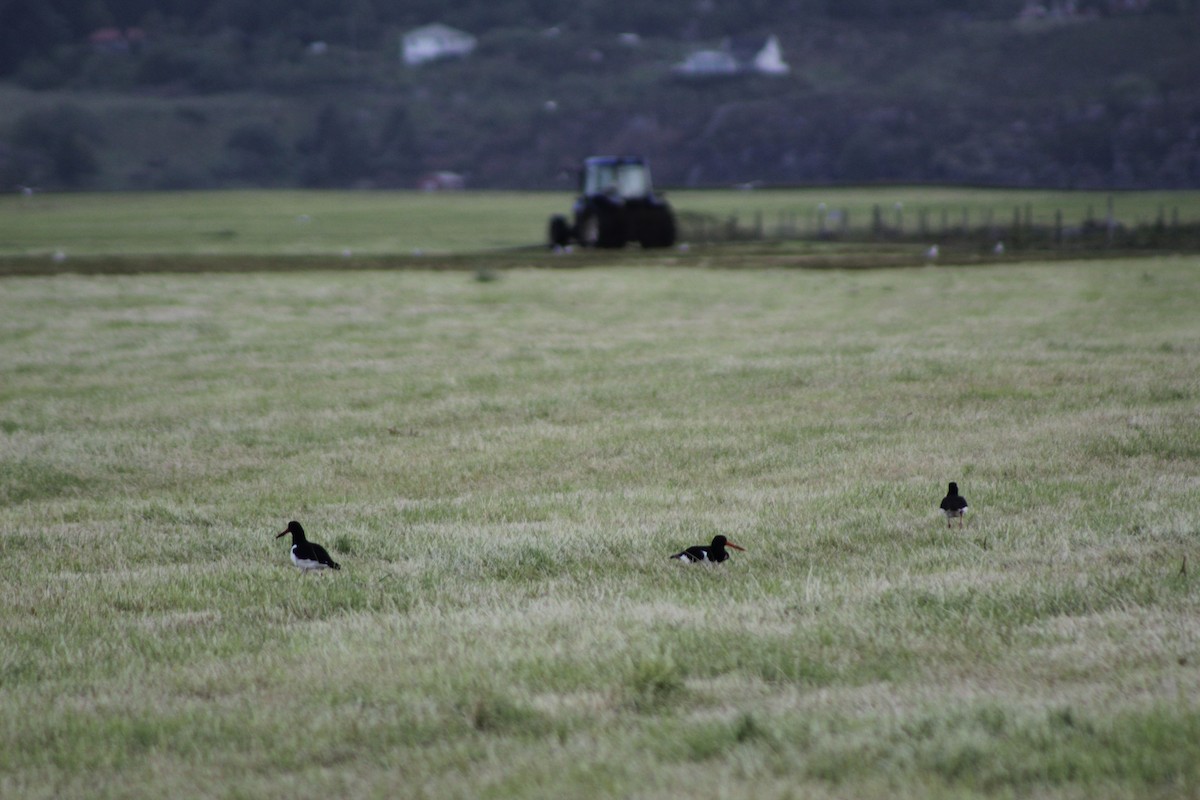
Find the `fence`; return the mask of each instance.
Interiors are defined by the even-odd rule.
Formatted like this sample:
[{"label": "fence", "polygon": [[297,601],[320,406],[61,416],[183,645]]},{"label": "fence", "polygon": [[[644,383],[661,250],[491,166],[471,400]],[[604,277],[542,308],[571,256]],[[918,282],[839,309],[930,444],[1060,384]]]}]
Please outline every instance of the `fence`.
[{"label": "fence", "polygon": [[966,245],[988,248],[1047,249],[1144,248],[1200,249],[1200,221],[1181,221],[1179,208],[1158,207],[1156,218],[1129,223],[1117,218],[1111,196],[1101,214],[1091,206],[1073,219],[1061,209],[1041,210],[1035,219],[1033,203],[1024,203],[1006,211],[961,207],[919,207],[911,210],[898,203],[891,207],[875,204],[868,209],[830,208],[822,204],[807,210],[781,210],[770,216],[761,211],[723,217],[684,211],[679,213],[680,238],[689,242],[814,241],[883,242]]}]

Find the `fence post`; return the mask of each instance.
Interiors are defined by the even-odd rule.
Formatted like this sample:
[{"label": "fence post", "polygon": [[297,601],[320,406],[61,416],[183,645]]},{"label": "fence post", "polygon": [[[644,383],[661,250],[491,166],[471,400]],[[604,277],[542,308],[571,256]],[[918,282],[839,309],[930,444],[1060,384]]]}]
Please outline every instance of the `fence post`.
[{"label": "fence post", "polygon": [[1110,248],[1113,244],[1115,229],[1114,204],[1114,198],[1110,194],[1107,199],[1107,207],[1106,226],[1107,230],[1106,237],[1106,243]]}]

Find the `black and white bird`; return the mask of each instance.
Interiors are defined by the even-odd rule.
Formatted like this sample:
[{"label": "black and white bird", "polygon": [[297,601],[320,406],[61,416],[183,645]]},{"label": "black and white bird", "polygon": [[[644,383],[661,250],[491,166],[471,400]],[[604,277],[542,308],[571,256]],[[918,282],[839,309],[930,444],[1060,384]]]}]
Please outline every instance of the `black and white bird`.
[{"label": "black and white bird", "polygon": [[963,518],[968,509],[968,504],[966,500],[959,492],[957,483],[950,481],[947,495],[942,499],[940,507],[947,520],[948,527],[952,527],[952,520],[958,519],[962,528]]},{"label": "black and white bird", "polygon": [[716,535],[709,546],[701,545],[692,546],[669,557],[690,563],[699,562],[709,562],[718,563],[727,560],[729,556],[726,547],[741,551],[746,549],[730,541],[723,535]]},{"label": "black and white bird", "polygon": [[292,535],[291,560],[300,570],[302,574],[315,570],[331,569],[340,570],[340,565],[332,560],[325,548],[320,545],[307,540],[304,530],[298,521],[293,520],[289,522],[285,530],[277,534],[275,538],[279,538],[289,533]]}]

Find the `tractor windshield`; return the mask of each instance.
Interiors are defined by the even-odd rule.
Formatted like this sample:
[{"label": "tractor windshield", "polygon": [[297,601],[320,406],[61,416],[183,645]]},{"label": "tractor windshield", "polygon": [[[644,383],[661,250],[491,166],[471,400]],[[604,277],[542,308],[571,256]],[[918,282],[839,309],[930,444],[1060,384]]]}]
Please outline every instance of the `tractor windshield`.
[{"label": "tractor windshield", "polygon": [[614,192],[627,199],[644,197],[650,193],[649,176],[645,165],[641,163],[593,163],[588,165],[585,177],[584,194],[591,195]]}]

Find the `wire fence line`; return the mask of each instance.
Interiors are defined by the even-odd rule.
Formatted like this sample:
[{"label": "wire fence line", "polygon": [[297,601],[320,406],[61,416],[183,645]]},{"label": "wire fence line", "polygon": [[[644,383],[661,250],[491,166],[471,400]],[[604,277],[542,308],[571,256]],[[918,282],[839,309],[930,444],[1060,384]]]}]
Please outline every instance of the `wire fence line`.
[{"label": "wire fence line", "polygon": [[806,210],[781,210],[772,214],[756,211],[724,217],[685,211],[679,213],[680,237],[695,242],[766,241],[814,241],[942,243],[997,248],[1165,248],[1200,249],[1200,221],[1182,219],[1179,208],[1160,206],[1152,219],[1125,220],[1116,215],[1111,197],[1102,210],[1089,206],[1084,213],[1034,207],[1030,202],[1007,209],[936,206],[909,208],[898,203],[889,207],[877,204],[867,209],[828,207],[823,204]]}]

